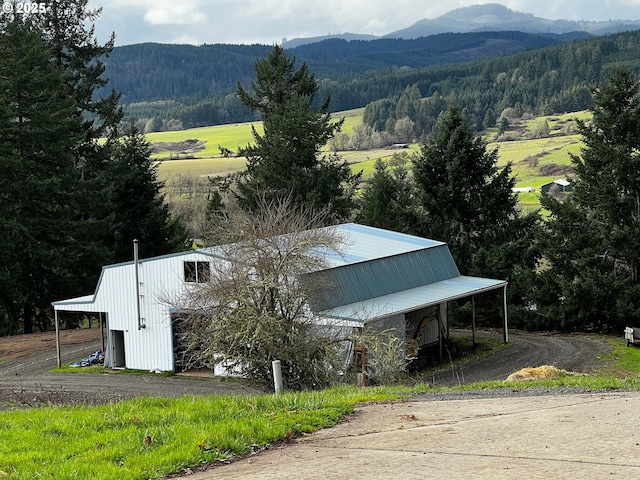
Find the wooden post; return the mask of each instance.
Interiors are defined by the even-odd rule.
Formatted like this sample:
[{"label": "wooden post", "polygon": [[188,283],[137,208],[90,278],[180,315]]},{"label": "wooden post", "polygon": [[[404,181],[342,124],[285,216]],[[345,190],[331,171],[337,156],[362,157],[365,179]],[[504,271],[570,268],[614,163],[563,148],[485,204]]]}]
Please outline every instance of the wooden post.
[{"label": "wooden post", "polygon": [[439,345],[439,360],[442,360],[443,356],[443,348],[444,344],[443,333],[444,328],[440,312],[437,312],[438,331]]}]

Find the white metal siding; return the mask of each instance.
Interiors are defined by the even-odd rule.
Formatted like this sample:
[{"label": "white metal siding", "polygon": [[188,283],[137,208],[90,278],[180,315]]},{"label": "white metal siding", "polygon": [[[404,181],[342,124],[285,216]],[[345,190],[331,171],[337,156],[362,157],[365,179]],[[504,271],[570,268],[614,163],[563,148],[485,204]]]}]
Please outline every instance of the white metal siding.
[{"label": "white metal siding", "polygon": [[[195,252],[191,254],[176,256],[171,256],[149,261],[140,262],[139,279],[145,293],[144,298],[144,307],[140,310],[145,312],[145,328],[138,330],[137,325],[137,315],[135,303],[135,282],[133,292],[120,291],[119,295],[133,295],[133,301],[122,303],[130,303],[132,310],[123,311],[121,321],[125,328],[125,353],[128,368],[151,370],[171,371],[174,369],[172,329],[170,316],[171,308],[178,303],[182,294],[187,286],[184,281],[184,261],[212,261],[211,257]],[[134,276],[133,264],[128,275]]]},{"label": "white metal siding", "polygon": [[185,289],[190,285],[184,282],[184,261],[216,261],[211,256],[196,252],[183,254],[142,260],[138,263],[141,301],[140,313],[144,320],[145,328],[138,329],[138,315],[135,276],[135,266],[133,262],[111,266],[103,268],[97,290],[94,295],[68,302],[56,302],[54,308],[65,311],[107,312],[108,329],[124,331],[124,339],[126,367],[132,369],[174,371],[172,329],[170,317],[171,308],[176,305]]}]

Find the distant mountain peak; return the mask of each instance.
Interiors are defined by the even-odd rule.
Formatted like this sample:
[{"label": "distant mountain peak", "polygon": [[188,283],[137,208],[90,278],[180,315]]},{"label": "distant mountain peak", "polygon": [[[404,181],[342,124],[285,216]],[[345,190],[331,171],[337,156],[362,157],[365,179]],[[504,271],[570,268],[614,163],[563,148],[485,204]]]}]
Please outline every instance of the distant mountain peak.
[{"label": "distant mountain peak", "polygon": [[501,4],[497,3],[490,3],[486,4],[473,5],[459,8],[446,13],[438,18],[448,18],[463,21],[461,20],[474,21],[480,17],[486,17],[495,19],[497,21],[506,21],[512,19],[514,15],[534,16],[531,14],[525,14],[516,12]]},{"label": "distant mountain peak", "polygon": [[634,30],[640,28],[640,21],[613,22],[552,20],[534,16],[533,14],[515,11],[499,3],[488,3],[458,8],[434,19],[423,19],[404,29],[389,33],[384,37],[411,39],[442,33],[467,33],[477,31],[519,31],[528,33],[563,34],[579,31],[591,34],[605,34],[628,30]]},{"label": "distant mountain peak", "polygon": [[582,21],[554,20],[537,17],[530,13],[515,11],[499,3],[487,3],[458,8],[433,19],[423,19],[406,28],[392,32],[381,37],[348,33],[336,35],[329,35],[310,38],[296,38],[283,43],[284,48],[293,48],[304,44],[315,43],[328,39],[359,40],[373,40],[377,38],[393,38],[412,39],[445,33],[468,33],[482,31],[517,31],[538,34],[566,34],[574,32],[580,32],[597,35],[616,33],[621,31],[634,30],[640,29],[640,20],[608,22],[604,21]]}]

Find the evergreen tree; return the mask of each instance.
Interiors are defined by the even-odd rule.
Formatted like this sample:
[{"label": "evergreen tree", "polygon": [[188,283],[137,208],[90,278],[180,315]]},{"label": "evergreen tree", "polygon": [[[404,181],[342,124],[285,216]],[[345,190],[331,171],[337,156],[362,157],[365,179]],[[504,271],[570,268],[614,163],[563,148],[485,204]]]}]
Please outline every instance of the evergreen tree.
[{"label": "evergreen tree", "polygon": [[572,163],[576,176],[573,183],[574,191],[564,204],[548,195],[543,195],[542,204],[551,213],[542,239],[549,269],[541,273],[541,284],[548,288],[541,290],[539,302],[547,314],[557,316],[561,328],[568,330],[587,330],[620,331],[628,321],[635,324],[640,318],[640,79],[629,70],[620,69],[613,72],[608,81],[594,92],[595,104],[592,123],[578,122],[578,130],[583,138],[584,146],[580,155],[572,155]]},{"label": "evergreen tree", "polygon": [[343,121],[332,122],[328,111],[329,97],[319,107],[315,107],[315,97],[318,90],[318,84],[305,63],[296,71],[294,58],[289,58],[281,47],[275,46],[265,59],[258,59],[255,64],[256,80],[251,84],[252,94],[238,84],[238,94],[243,104],[251,110],[261,114],[264,130],[262,135],[253,128],[254,144],[241,149],[239,153],[248,159],[247,170],[238,177],[237,192],[243,207],[252,210],[257,208],[259,198],[272,199],[290,198],[294,204],[315,209],[330,209],[332,219],[346,218],[353,207],[353,195],[358,176],[351,173],[347,164],[334,155],[321,155],[321,149],[341,128]]},{"label": "evergreen tree", "polygon": [[2,96],[0,119],[1,157],[0,186],[7,203],[3,207],[4,249],[7,253],[0,270],[10,269],[13,297],[5,299],[5,308],[11,312],[12,318],[22,316],[24,333],[32,332],[34,320],[45,326],[52,299],[70,292],[83,280],[82,275],[70,274],[82,259],[80,253],[73,253],[81,243],[86,230],[80,210],[79,198],[75,195],[77,180],[72,146],[82,141],[82,119],[73,114],[75,106],[69,92],[66,72],[51,61],[52,51],[31,19],[4,16],[0,38],[0,89]]},{"label": "evergreen tree", "polygon": [[421,145],[420,152],[414,156],[412,170],[417,190],[419,222],[416,221],[414,233],[447,243],[462,274],[505,279],[509,282],[508,299],[512,324],[525,325],[530,300],[529,292],[539,257],[533,234],[538,224],[538,212],[521,217],[516,207],[517,200],[512,191],[515,180],[511,177],[510,164],[499,170],[497,150],[487,150],[486,142],[475,134],[473,127],[456,106],[451,106],[439,119],[431,140]]},{"label": "evergreen tree", "polygon": [[494,112],[490,107],[486,112],[483,121],[483,127],[486,128],[490,128],[495,126],[496,122],[496,117]]},{"label": "evergreen tree", "polygon": [[408,176],[408,172],[404,165],[397,165],[391,168],[379,158],[375,165],[375,170],[362,190],[362,195],[359,202],[360,210],[356,218],[357,222],[376,227],[402,232],[410,232],[416,221],[414,198],[414,187]]},{"label": "evergreen tree", "polygon": [[517,216],[516,206],[517,200],[511,191],[515,181],[510,174],[510,164],[501,170],[497,168],[498,154],[496,149],[488,151],[485,141],[475,133],[474,129],[457,107],[452,106],[439,119],[431,141],[421,144],[420,151],[413,159],[413,173],[418,191],[419,204],[423,218],[418,228],[423,236],[448,242],[461,273],[468,274],[472,271],[474,253],[499,229],[507,227],[512,219]]},{"label": "evergreen tree", "polygon": [[[45,40],[52,50],[52,60],[67,73],[66,80],[69,87],[69,93],[75,101],[75,114],[82,116],[86,141],[83,149],[94,147],[92,140],[106,134],[116,134],[118,124],[122,118],[122,113],[118,105],[120,95],[113,90],[106,96],[95,96],[96,91],[106,86],[109,81],[103,75],[105,71],[104,58],[112,51],[115,41],[115,34],[104,44],[100,44],[95,37],[95,27],[93,23],[100,15],[102,9],[88,9],[89,0],[53,0],[48,2],[45,13],[34,16],[34,21],[41,30]],[[78,149],[78,154],[83,154],[82,149]]]},{"label": "evergreen tree", "polygon": [[[102,265],[131,256],[131,234],[148,240],[149,255],[175,250],[177,229],[169,220],[158,191],[160,187],[141,138],[132,136],[119,143],[117,126],[121,116],[115,92],[102,100],[94,92],[107,82],[101,76],[105,69],[101,59],[110,51],[113,39],[105,45],[98,44],[88,23],[95,19],[97,14],[86,9],[87,0],[55,0],[47,3],[46,12],[38,15],[0,14],[0,192],[0,245],[5,253],[0,260],[0,333],[15,333],[20,327],[24,333],[30,333],[36,325],[43,330],[49,328],[52,301],[87,293],[87,285],[95,284]],[[101,135],[107,135],[106,141],[98,141]]]},{"label": "evergreen tree", "polygon": [[111,209],[113,216],[111,227],[113,238],[113,261],[118,262],[130,260],[132,255],[132,240],[137,239],[140,243],[140,256],[149,257],[184,250],[187,238],[186,231],[180,223],[170,217],[168,207],[164,202],[164,196],[160,193],[164,183],[157,180],[157,167],[151,158],[150,145],[136,127],[131,127],[114,148],[110,171],[112,178],[117,179],[111,190]]}]

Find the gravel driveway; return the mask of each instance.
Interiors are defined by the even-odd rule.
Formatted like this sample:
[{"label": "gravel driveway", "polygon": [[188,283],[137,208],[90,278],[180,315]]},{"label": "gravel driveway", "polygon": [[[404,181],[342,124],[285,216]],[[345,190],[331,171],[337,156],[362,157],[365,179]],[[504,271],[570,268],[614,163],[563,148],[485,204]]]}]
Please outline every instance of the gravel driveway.
[{"label": "gravel driveway", "polygon": [[[216,378],[197,378],[178,375],[167,377],[162,375],[146,374],[141,375],[133,374],[104,373],[100,374],[84,373],[51,373],[50,370],[56,366],[56,348],[0,363],[0,409],[6,403],[32,406],[46,404],[88,403],[92,404],[144,396],[159,396],[174,397],[189,394],[201,395],[216,394],[245,394],[264,393],[239,381]],[[74,345],[65,346],[62,350],[64,363],[85,358],[100,348],[100,341],[93,341]]]},{"label": "gravel driveway", "polygon": [[[195,378],[176,375],[168,377],[153,374],[137,375],[105,373],[101,374],[80,373],[76,374],[63,374],[49,373],[56,363],[56,352],[54,348],[42,352],[0,363],[0,406],[8,403],[26,405],[76,403],[99,403],[146,395],[155,396],[178,396],[186,394],[241,394],[264,393],[240,381],[215,378]],[[503,380],[511,373],[525,367],[551,365],[572,371],[587,372],[597,367],[601,356],[612,349],[604,339],[580,335],[564,335],[536,334],[515,332],[510,334],[511,346],[475,360],[458,363],[453,368],[445,367],[424,379],[435,386],[466,384],[482,380]],[[63,363],[84,358],[100,348],[99,340],[63,347]],[[501,339],[500,333],[480,332],[477,336],[493,336]],[[464,331],[455,331],[455,335],[470,334]]]},{"label": "gravel driveway", "polygon": [[[489,380],[504,380],[511,374],[523,368],[548,365],[574,372],[588,373],[603,365],[601,358],[613,349],[604,337],[597,337],[580,334],[564,335],[560,334],[542,333],[510,332],[509,338],[511,346],[474,360],[457,363],[452,367],[443,368],[424,379],[433,386],[454,386]],[[499,341],[502,337],[502,333],[481,331],[476,333],[477,337],[491,338]],[[452,331],[452,335],[471,335],[471,331],[463,330]]]}]

